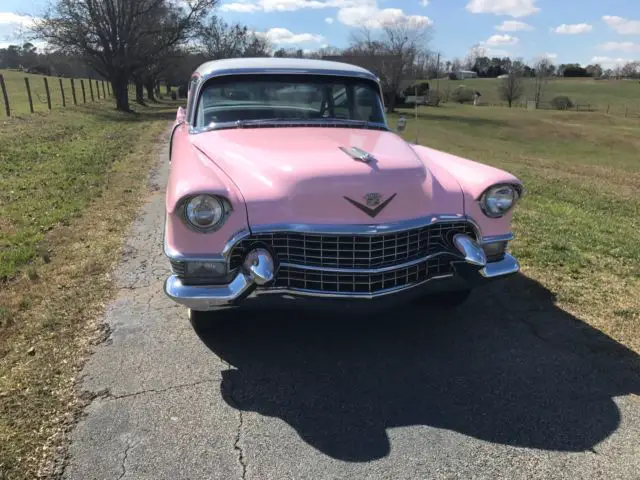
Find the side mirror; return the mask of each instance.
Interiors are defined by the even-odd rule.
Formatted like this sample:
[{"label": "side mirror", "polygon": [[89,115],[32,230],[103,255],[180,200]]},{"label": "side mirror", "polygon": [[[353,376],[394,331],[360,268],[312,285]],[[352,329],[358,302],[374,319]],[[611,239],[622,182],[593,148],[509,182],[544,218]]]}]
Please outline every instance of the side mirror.
[{"label": "side mirror", "polygon": [[397,132],[400,133],[404,132],[406,129],[406,118],[403,116],[399,118],[397,122],[396,129]]}]

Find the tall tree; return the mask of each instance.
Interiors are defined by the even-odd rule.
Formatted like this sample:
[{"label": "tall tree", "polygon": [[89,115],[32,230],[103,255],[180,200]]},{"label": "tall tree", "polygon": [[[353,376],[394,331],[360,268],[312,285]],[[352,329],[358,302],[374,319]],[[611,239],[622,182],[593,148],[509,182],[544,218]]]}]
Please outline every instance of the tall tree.
[{"label": "tall tree", "polygon": [[514,101],[518,100],[524,94],[524,87],[522,77],[522,71],[514,69],[512,69],[508,74],[506,78],[501,79],[498,89],[500,98],[508,103],[510,109]]},{"label": "tall tree", "polygon": [[414,24],[403,21],[393,21],[384,24],[380,32],[365,28],[353,34],[351,44],[344,52],[352,61],[376,73],[381,81],[383,89],[387,97],[386,105],[389,112],[395,111],[396,96],[400,90],[403,81],[415,79],[415,62],[419,54],[426,52],[430,35],[429,24]]},{"label": "tall tree", "polygon": [[94,70],[110,81],[116,102],[116,109],[129,112],[129,105],[127,87],[132,74],[149,58],[156,58],[169,48],[183,43],[192,36],[196,28],[218,0],[184,0],[179,3],[168,0],[58,0],[41,19],[36,21],[33,30],[34,34],[60,50],[85,57]]},{"label": "tall tree", "polygon": [[533,69],[535,73],[534,94],[534,99],[536,104],[536,108],[538,108],[542,100],[549,78],[554,70],[553,66],[550,59],[546,57],[540,57],[535,62]]}]

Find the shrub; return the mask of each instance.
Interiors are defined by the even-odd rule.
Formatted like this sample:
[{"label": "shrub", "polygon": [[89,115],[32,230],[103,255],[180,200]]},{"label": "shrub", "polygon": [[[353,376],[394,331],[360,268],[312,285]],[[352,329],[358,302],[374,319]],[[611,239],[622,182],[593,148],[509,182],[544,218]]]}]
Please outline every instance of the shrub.
[{"label": "shrub", "polygon": [[415,94],[417,88],[417,96],[423,96],[428,94],[430,90],[429,82],[425,81],[424,82],[420,82],[407,87],[403,92],[404,97],[416,95]]},{"label": "shrub", "polygon": [[475,91],[473,89],[463,86],[457,86],[453,91],[451,95],[452,102],[453,101],[461,104],[466,103],[472,103],[474,100]]},{"label": "shrub", "polygon": [[435,106],[435,107],[439,106],[440,102],[442,101],[442,97],[440,93],[436,90],[433,90],[428,92],[426,100],[426,105],[431,106]]},{"label": "shrub", "polygon": [[572,102],[569,97],[565,96],[556,96],[551,102],[552,105],[555,109],[560,110],[566,110],[571,108],[574,106]]}]

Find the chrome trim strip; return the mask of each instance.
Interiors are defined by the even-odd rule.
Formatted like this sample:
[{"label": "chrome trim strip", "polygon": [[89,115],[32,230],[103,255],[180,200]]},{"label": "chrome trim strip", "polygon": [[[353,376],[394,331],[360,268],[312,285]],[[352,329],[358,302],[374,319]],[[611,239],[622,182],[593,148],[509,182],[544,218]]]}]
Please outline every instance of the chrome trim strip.
[{"label": "chrome trim strip", "polygon": [[316,234],[337,235],[375,235],[379,234],[400,232],[401,231],[424,227],[437,223],[455,221],[466,221],[472,224],[479,235],[479,229],[476,223],[467,217],[461,214],[442,214],[428,217],[394,222],[383,224],[273,224],[268,224],[252,226],[251,229],[252,233],[265,233],[290,232]]},{"label": "chrome trim strip", "polygon": [[479,271],[480,275],[485,278],[490,279],[511,275],[519,272],[520,268],[519,261],[509,254],[505,254],[503,260],[488,263],[484,268]]},{"label": "chrome trim strip", "polygon": [[448,255],[453,257],[452,261],[463,261],[455,252],[445,251],[433,254],[408,262],[396,265],[374,269],[341,268],[331,267],[326,267],[310,266],[284,262],[279,264],[282,267],[294,268],[304,270],[337,273],[368,274],[378,274],[410,267],[422,263],[439,256]]},{"label": "chrome trim strip", "polygon": [[513,240],[514,238],[514,234],[512,233],[506,233],[508,234],[497,235],[482,237],[481,241],[480,242],[481,245],[492,243],[501,242],[508,242]]},{"label": "chrome trim strip", "polygon": [[414,284],[400,286],[378,291],[372,294],[356,293],[325,292],[321,291],[290,288],[271,288],[264,290],[259,290],[255,292],[261,295],[275,293],[281,294],[287,293],[304,296],[331,298],[368,299],[372,299],[412,289],[418,287],[435,280],[440,280],[454,277],[454,274],[448,274],[446,275],[436,276]]},{"label": "chrome trim strip", "polygon": [[349,128],[373,129],[390,132],[392,131],[385,123],[371,122],[365,122],[354,120],[327,119],[323,121],[295,120],[279,120],[265,121],[261,123],[256,122],[244,124],[238,121],[211,123],[205,126],[196,128],[197,127],[189,126],[189,133],[193,135],[213,131],[226,129],[274,128],[277,126],[283,128],[289,127],[294,128],[302,127],[333,128],[343,127]]}]

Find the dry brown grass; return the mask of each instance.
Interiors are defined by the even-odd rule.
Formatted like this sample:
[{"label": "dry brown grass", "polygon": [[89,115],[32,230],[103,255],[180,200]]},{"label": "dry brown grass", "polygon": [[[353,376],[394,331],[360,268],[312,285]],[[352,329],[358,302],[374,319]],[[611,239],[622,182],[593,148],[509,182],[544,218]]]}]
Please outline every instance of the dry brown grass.
[{"label": "dry brown grass", "polygon": [[89,204],[80,215],[46,233],[43,243],[51,254],[40,257],[24,274],[3,285],[0,294],[0,358],[0,477],[13,479],[56,478],[61,474],[67,433],[88,399],[77,397],[74,388],[76,377],[92,343],[101,341],[105,335],[100,320],[112,289],[110,273],[117,262],[125,234],[146,194],[148,171],[157,154],[152,146],[160,144],[158,137],[167,127],[166,117],[160,117],[155,121],[146,121],[143,127],[132,122],[130,128],[138,128],[138,140],[130,146],[129,153],[113,164],[99,198]]}]

